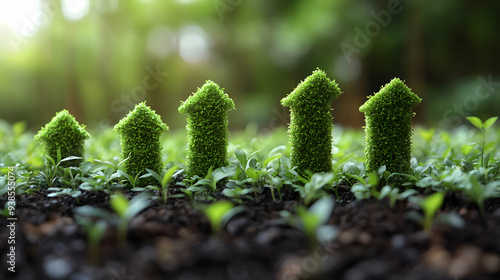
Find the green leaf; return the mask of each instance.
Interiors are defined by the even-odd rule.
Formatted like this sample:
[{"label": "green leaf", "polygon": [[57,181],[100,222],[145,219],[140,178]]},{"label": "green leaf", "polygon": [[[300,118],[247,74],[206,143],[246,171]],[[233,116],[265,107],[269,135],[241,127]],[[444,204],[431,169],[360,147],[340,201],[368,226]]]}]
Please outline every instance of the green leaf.
[{"label": "green leaf", "polygon": [[123,217],[128,220],[132,218],[149,206],[150,202],[149,201],[149,197],[151,197],[147,194],[143,193],[136,196],[130,201],[129,206],[125,213],[124,213]]},{"label": "green leaf", "polygon": [[467,119],[467,120],[479,129],[483,129],[483,123],[478,117],[470,116],[465,118]]},{"label": "green leaf", "polygon": [[179,166],[175,165],[168,170],[167,171],[164,176],[161,182],[162,187],[166,186],[170,181],[174,173],[177,171],[178,167]]},{"label": "green leaf", "polygon": [[120,217],[124,217],[125,214],[129,206],[129,202],[126,197],[122,194],[121,193],[117,193],[117,194],[111,196],[110,200],[110,204],[112,208]]},{"label": "green leaf", "polygon": [[271,157],[270,157],[265,160],[262,165],[263,168],[266,168],[269,163],[274,160],[278,158],[282,157],[282,155],[276,155]]},{"label": "green leaf", "polygon": [[488,129],[490,127],[497,121],[498,117],[492,117],[490,118],[484,122],[484,126],[483,124],[484,129]]},{"label": "green leaf", "polygon": [[388,185],[387,185],[383,187],[380,192],[378,199],[380,200],[387,196],[392,190],[392,188]]},{"label": "green leaf", "polygon": [[314,215],[319,218],[318,219],[319,224],[325,224],[329,219],[334,207],[335,203],[335,202],[331,197],[327,196],[325,196],[314,203],[308,210],[309,213]]},{"label": "green leaf", "polygon": [[220,201],[212,204],[203,209],[204,214],[206,215],[210,222],[212,229],[213,233],[219,233],[222,227],[222,223],[224,215],[231,209],[234,207],[233,203],[232,203],[228,201]]},{"label": "green leaf", "polygon": [[[155,171],[148,168],[144,169],[150,174],[151,174],[151,176],[155,178],[158,183],[162,182],[162,177]],[[143,176],[140,177],[143,178],[144,178],[144,174]]]},{"label": "green leaf", "polygon": [[236,158],[237,158],[244,170],[246,167],[246,165],[247,157],[244,151],[237,149],[235,149],[234,153]]},{"label": "green leaf", "polygon": [[440,192],[435,192],[437,193],[432,194],[422,201],[421,207],[422,207],[426,217],[432,217],[441,206],[442,206],[444,198],[444,193]]}]

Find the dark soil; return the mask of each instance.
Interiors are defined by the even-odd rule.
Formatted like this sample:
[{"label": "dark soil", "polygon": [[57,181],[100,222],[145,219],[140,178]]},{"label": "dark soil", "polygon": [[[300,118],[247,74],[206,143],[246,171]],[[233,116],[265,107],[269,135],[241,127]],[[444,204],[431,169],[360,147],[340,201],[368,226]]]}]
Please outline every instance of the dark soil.
[{"label": "dark soil", "polygon": [[[73,210],[78,206],[89,205],[109,209],[108,196],[102,193],[84,192],[78,201],[68,196],[49,198],[46,191],[17,197],[16,248],[16,273],[7,271],[8,245],[5,238],[9,234],[6,218],[0,219],[1,279],[69,279],[73,280],[128,279],[217,280],[222,279],[241,280],[274,279],[347,279],[351,280],[370,279],[500,279],[500,200],[486,200],[486,215],[480,215],[477,208],[455,195],[447,195],[443,212],[455,211],[465,220],[466,226],[459,230],[447,224],[433,226],[432,231],[424,231],[413,221],[407,218],[408,212],[416,210],[413,205],[401,200],[392,208],[386,200],[372,200],[356,201],[349,190],[341,187],[339,191],[340,198],[328,223],[337,226],[340,232],[335,241],[327,244],[313,245],[301,232],[286,225],[279,212],[286,209],[292,212],[297,202],[293,194],[286,194],[283,201],[272,201],[268,193],[260,194],[258,202],[244,202],[245,211],[232,218],[220,236],[213,236],[207,219],[187,199],[169,199],[167,206],[156,202],[133,219],[129,225],[127,244],[118,246],[115,227],[108,227],[97,252],[91,252],[87,246],[87,239],[82,227],[75,223]],[[0,205],[4,205],[6,197],[1,197]],[[129,198],[136,193],[128,192]]]}]

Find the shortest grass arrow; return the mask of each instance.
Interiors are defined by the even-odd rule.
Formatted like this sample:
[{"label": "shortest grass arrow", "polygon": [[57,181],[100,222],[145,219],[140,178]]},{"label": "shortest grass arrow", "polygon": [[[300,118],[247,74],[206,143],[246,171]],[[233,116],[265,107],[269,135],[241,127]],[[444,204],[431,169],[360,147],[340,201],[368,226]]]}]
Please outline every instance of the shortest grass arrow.
[{"label": "shortest grass arrow", "polygon": [[[84,152],[84,141],[91,137],[86,130],[84,125],[80,125],[72,115],[66,110],[62,110],[55,115],[50,122],[45,125],[35,136],[35,140],[41,141],[44,145],[45,153],[53,159],[56,164],[62,160],[71,156],[83,158]],[[75,159],[62,162],[59,164],[64,167],[74,166],[78,166],[82,160],[80,159]]]}]

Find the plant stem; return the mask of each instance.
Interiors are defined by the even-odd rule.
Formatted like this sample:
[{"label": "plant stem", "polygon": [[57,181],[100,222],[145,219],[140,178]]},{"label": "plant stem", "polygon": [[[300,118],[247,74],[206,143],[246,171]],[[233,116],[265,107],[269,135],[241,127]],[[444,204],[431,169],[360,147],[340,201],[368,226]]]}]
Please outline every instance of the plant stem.
[{"label": "plant stem", "polygon": [[485,167],[484,162],[484,154],[485,138],[485,130],[486,129],[482,128],[482,137],[481,154],[481,166],[484,167]]},{"label": "plant stem", "polygon": [[127,221],[123,220],[121,220],[118,227],[118,242],[119,246],[124,247],[126,243],[127,231]]}]

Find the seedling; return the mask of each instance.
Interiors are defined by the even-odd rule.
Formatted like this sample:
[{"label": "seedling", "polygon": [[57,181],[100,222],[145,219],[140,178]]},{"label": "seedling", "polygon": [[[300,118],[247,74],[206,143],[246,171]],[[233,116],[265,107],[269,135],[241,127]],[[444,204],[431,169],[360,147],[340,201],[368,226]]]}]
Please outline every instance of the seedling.
[{"label": "seedling", "polygon": [[139,174],[145,174],[146,167],[160,174],[163,170],[162,155],[162,146],[160,142],[160,135],[168,130],[167,124],[163,123],[160,116],[143,102],[142,102],[115,126],[114,130],[120,134],[123,156],[125,158],[130,158],[124,163],[125,169],[125,177],[129,179],[133,186],[143,187],[155,183],[154,178],[147,178],[138,182],[136,180]]},{"label": "seedling", "polygon": [[129,201],[122,193],[116,193],[110,197],[110,207],[114,210],[114,214],[100,208],[89,206],[78,207],[75,211],[78,215],[91,217],[107,221],[111,224],[114,224],[118,226],[118,242],[121,246],[125,245],[127,234],[127,227],[132,218],[148,207],[150,203],[148,194],[140,194],[136,196]]},{"label": "seedling", "polygon": [[45,149],[45,153],[53,159],[57,159],[57,161],[73,156],[73,159],[62,163],[62,167],[78,166],[84,155],[84,141],[90,137],[84,125],[80,125],[72,115],[66,110],[62,110],[53,117],[52,120],[35,135],[35,140],[41,141],[44,145]]},{"label": "seedling", "polygon": [[423,219],[420,219],[424,230],[429,230],[431,229],[436,212],[440,209],[443,203],[444,197],[444,193],[440,192],[437,192],[424,199],[419,197],[414,196],[409,198],[410,202],[414,203],[421,207],[424,213]]},{"label": "seedling", "polygon": [[390,207],[394,207],[396,200],[401,200],[406,199],[418,193],[416,190],[412,189],[405,190],[401,192],[399,188],[392,188],[391,186],[387,185],[380,190],[380,195],[379,193],[378,199],[381,200],[386,197],[388,197],[390,201]]},{"label": "seedling", "polygon": [[289,225],[304,232],[311,244],[315,244],[318,242],[328,242],[333,240],[338,234],[338,229],[335,227],[330,225],[326,225],[330,218],[334,207],[334,200],[330,197],[323,197],[317,201],[308,209],[301,205],[300,204],[296,206],[295,210],[297,217],[295,217],[288,211],[284,210],[280,212],[281,215]]},{"label": "seedling", "polygon": [[89,218],[81,216],[77,216],[76,219],[77,223],[83,227],[86,233],[88,241],[88,259],[97,262],[96,260],[99,259],[100,254],[99,253],[99,244],[107,229],[107,221],[99,219],[94,222]]},{"label": "seedling", "polygon": [[490,154],[486,155],[486,157],[485,158],[484,153],[486,142],[486,130],[492,126],[496,121],[499,117],[494,117],[490,118],[483,123],[479,118],[472,116],[470,116],[466,119],[470,122],[476,127],[481,130],[482,134],[481,148],[481,152],[480,157],[481,157],[480,166],[486,168],[488,168],[489,158],[490,160]]},{"label": "seedling", "polygon": [[359,182],[354,183],[351,188],[351,192],[355,195],[357,199],[367,199],[371,197],[377,198],[380,196],[380,192],[377,190],[380,180],[378,174],[374,172],[370,172],[365,175],[366,179],[362,176],[353,174],[346,173],[346,176],[356,180]]},{"label": "seedling", "polygon": [[111,196],[110,201],[111,208],[115,211],[119,218],[118,231],[118,236],[119,244],[125,244],[127,232],[127,227],[132,218],[149,206],[149,195],[145,194],[141,194],[136,196],[130,201],[121,193],[116,194]]},{"label": "seedling", "polygon": [[201,177],[206,175],[211,167],[214,170],[228,165],[227,153],[228,139],[227,141],[228,131],[228,111],[235,108],[233,100],[229,98],[217,84],[209,80],[185,101],[181,105],[178,109],[180,113],[188,113],[187,124],[188,141],[187,160],[187,176],[190,177],[196,175]]},{"label": "seedling", "polygon": [[245,209],[243,206],[234,206],[234,204],[228,201],[220,201],[211,204],[201,209],[206,216],[210,222],[211,227],[213,235],[220,235],[222,229],[227,222],[234,216]]},{"label": "seedling", "polygon": [[48,155],[44,155],[45,169],[44,171],[40,171],[36,179],[40,184],[44,184],[48,186],[48,187],[52,187],[56,185],[58,178],[63,176],[64,170],[65,162],[68,162],[77,160],[81,160],[84,158],[72,156],[63,159],[59,159],[56,165],[55,161],[52,157]]},{"label": "seedling", "polygon": [[365,150],[366,162],[366,171],[370,172],[378,170],[381,166],[385,165],[390,173],[399,173],[410,174],[411,146],[413,108],[422,100],[415,94],[398,78],[394,78],[391,82],[382,87],[380,91],[373,96],[363,105],[359,109],[365,116],[366,125],[365,128],[366,146]]},{"label": "seedling", "polygon": [[296,184],[292,185],[300,194],[301,198],[304,199],[304,204],[308,205],[312,202],[325,195],[323,188],[327,185],[331,185],[336,178],[336,176],[332,173],[314,173],[310,180],[306,182],[304,186]]},{"label": "seedling", "polygon": [[229,177],[233,176],[234,172],[235,171],[231,169],[226,167],[222,167],[212,171],[212,168],[209,168],[207,175],[202,179],[199,180],[192,186],[207,187],[210,193],[214,192],[217,188],[217,183],[222,180]]},{"label": "seedling", "polygon": [[[153,177],[160,185],[160,187],[150,185],[145,188],[137,188],[131,189],[134,191],[142,191],[146,189],[149,190],[158,191],[160,194],[160,198],[164,199],[163,200],[163,204],[166,204],[168,197],[168,186],[170,183],[174,174],[175,174],[178,169],[178,166],[174,166],[170,168],[169,168],[166,173],[162,176],[150,169],[146,169],[148,173],[142,176],[144,178],[149,177]],[[179,197],[177,194],[175,197]]]},{"label": "seedling", "polygon": [[322,172],[332,172],[332,141],[331,134],[332,128],[331,103],[333,99],[339,96],[341,92],[336,82],[328,79],[324,71],[317,69],[301,83],[286,97],[281,100],[281,104],[291,108],[291,119],[289,128],[291,151],[291,162],[293,166],[297,166],[297,172],[305,177],[307,170],[313,173]]},{"label": "seedling", "polygon": [[463,190],[466,197],[477,205],[479,209],[481,214],[485,215],[484,201],[488,198],[500,197],[500,181],[492,181],[485,185],[481,184],[481,183],[477,177],[473,175],[467,175],[464,179],[463,185],[464,184]]}]

